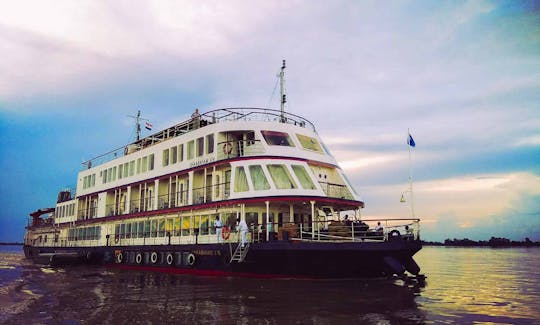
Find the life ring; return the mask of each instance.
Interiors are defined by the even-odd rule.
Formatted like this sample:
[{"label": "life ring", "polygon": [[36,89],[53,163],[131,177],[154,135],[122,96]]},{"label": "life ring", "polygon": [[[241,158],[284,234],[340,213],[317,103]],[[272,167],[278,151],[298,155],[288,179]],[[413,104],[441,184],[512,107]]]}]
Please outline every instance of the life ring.
[{"label": "life ring", "polygon": [[122,253],[118,253],[116,257],[117,261],[117,263],[120,263],[118,264],[122,263],[123,259],[123,257]]},{"label": "life ring", "polygon": [[137,253],[137,256],[136,254],[135,260],[137,264],[141,264],[142,262],[142,255],[141,253]]},{"label": "life ring", "polygon": [[194,254],[190,253],[187,258],[187,264],[191,266],[194,265],[196,259]]},{"label": "life ring", "polygon": [[230,228],[228,226],[224,226],[222,229],[222,234],[221,234],[223,239],[226,240],[228,240],[230,236]]},{"label": "life ring", "polygon": [[390,231],[388,236],[391,238],[399,238],[401,235],[399,231],[397,230],[394,230]]},{"label": "life ring", "polygon": [[227,142],[223,144],[223,153],[227,155],[231,154],[233,148],[231,143],[229,142]]},{"label": "life ring", "polygon": [[158,256],[156,252],[152,252],[151,257],[151,259],[150,257],[152,263],[155,264],[157,262]]},{"label": "life ring", "polygon": [[166,260],[168,265],[172,265],[174,260],[173,256],[170,252],[169,254],[167,254]]}]

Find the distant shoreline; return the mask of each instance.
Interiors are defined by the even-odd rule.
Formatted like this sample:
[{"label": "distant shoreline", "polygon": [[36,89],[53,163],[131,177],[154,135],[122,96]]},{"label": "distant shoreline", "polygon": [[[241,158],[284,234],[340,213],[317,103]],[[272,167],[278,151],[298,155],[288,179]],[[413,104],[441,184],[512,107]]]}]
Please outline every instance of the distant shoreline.
[{"label": "distant shoreline", "polygon": [[433,246],[456,247],[492,247],[501,248],[524,247],[540,247],[540,242],[534,242],[527,238],[523,241],[512,241],[508,239],[504,238],[491,237],[488,241],[476,241],[465,238],[466,239],[447,239],[442,243],[440,242],[422,241],[423,246]]}]

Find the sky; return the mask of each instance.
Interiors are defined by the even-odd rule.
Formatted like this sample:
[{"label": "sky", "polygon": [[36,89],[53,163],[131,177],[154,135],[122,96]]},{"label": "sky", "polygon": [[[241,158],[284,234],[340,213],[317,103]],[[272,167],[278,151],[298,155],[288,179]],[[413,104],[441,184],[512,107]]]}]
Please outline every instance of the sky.
[{"label": "sky", "polygon": [[[22,241],[29,212],[55,204],[58,191],[74,186],[81,162],[130,142],[134,138],[132,116],[139,110],[158,130],[184,120],[197,108],[203,111],[226,107],[279,107],[279,98],[273,92],[282,59],[287,59],[286,88],[288,99],[286,110],[311,120],[366,204],[362,217],[410,217],[409,153],[406,141],[408,129],[417,144],[411,151],[415,212],[421,220],[423,240],[441,241],[448,238],[488,239],[492,236],[540,241],[540,1],[292,1],[22,1],[0,1],[0,241]],[[408,202],[399,202],[403,192]]]}]

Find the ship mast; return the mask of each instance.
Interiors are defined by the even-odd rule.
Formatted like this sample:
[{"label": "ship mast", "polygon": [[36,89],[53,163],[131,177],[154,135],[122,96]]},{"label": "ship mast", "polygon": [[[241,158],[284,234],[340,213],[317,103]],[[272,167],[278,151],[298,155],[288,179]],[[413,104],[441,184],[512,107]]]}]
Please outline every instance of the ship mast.
[{"label": "ship mast", "polygon": [[284,109],[286,101],[286,96],[284,88],[284,79],[285,73],[284,71],[286,67],[286,62],[287,61],[283,60],[281,70],[279,75],[280,81],[280,93],[281,111],[280,120],[283,124],[285,121],[284,113],[285,113]]},{"label": "ship mast", "polygon": [[[141,121],[146,121],[148,122],[150,120],[143,118],[141,118],[141,113],[139,109],[136,116],[133,116],[129,115],[127,116],[135,119],[136,126],[135,124],[136,137],[136,141],[139,141],[140,139],[141,127]],[[149,129],[147,125],[147,129],[151,130]]]}]

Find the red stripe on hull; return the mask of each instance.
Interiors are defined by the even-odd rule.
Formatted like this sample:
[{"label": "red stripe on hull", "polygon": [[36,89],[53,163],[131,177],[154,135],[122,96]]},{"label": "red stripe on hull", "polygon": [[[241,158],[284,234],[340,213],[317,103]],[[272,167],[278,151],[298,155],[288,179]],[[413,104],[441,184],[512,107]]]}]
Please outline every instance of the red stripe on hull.
[{"label": "red stripe on hull", "polygon": [[135,265],[113,264],[106,264],[105,267],[115,268],[127,270],[131,270],[148,271],[164,273],[177,274],[186,274],[208,276],[218,276],[229,277],[227,276],[242,277],[269,279],[317,279],[312,277],[308,277],[276,274],[264,274],[244,272],[235,272],[215,270],[188,269],[182,268],[168,268],[148,266]]}]

